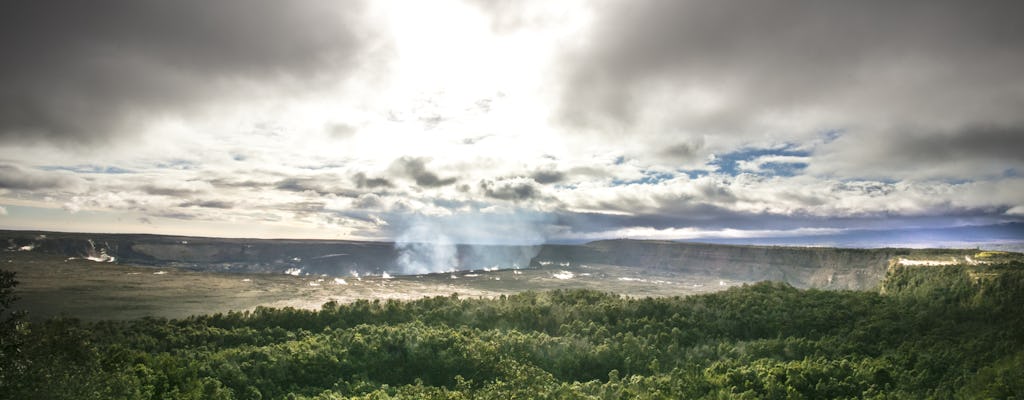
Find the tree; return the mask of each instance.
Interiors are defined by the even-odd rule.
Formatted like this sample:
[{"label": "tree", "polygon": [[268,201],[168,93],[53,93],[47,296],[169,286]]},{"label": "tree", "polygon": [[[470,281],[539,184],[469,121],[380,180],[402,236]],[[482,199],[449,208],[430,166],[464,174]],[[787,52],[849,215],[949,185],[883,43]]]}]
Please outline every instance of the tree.
[{"label": "tree", "polygon": [[24,313],[12,310],[11,306],[18,298],[14,293],[14,288],[18,283],[15,279],[15,273],[11,271],[0,270],[0,392],[9,387],[14,379],[24,368],[24,363],[20,353],[20,347],[22,334],[19,329]]}]

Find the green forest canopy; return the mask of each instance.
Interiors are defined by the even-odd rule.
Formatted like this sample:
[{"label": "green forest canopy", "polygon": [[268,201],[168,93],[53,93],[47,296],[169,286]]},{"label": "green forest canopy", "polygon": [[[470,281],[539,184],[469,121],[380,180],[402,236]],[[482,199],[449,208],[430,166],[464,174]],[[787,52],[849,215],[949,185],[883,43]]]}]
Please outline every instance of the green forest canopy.
[{"label": "green forest canopy", "polygon": [[494,299],[426,298],[411,302],[361,300],[350,304],[326,303],[319,311],[259,308],[253,311],[190,317],[183,320],[149,319],[84,323],[67,318],[5,326],[4,343],[18,345],[3,354],[0,395],[10,398],[167,399],[396,398],[499,399],[522,398],[998,398],[1024,395],[1024,264],[1014,261],[996,265],[966,266],[893,267],[879,292],[799,290],[782,283],[762,282],[716,293],[682,298],[633,298],[586,290],[528,292]]}]

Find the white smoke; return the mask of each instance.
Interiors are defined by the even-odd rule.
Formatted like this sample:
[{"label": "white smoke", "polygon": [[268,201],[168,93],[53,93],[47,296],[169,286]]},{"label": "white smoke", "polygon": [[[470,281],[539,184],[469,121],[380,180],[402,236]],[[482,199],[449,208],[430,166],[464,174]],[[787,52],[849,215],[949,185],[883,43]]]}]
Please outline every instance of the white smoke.
[{"label": "white smoke", "polygon": [[427,222],[422,222],[413,225],[396,238],[395,246],[399,253],[397,261],[404,274],[421,274],[439,272],[450,270],[457,266],[457,245],[435,225]]},{"label": "white smoke", "polygon": [[437,217],[419,216],[392,224],[404,228],[395,239],[395,246],[398,253],[397,264],[403,274],[421,274],[485,268],[516,268],[520,265],[527,265],[540,249],[540,245],[546,241],[545,227],[552,223],[552,216],[543,213],[523,211],[508,211],[504,212],[475,212]]}]

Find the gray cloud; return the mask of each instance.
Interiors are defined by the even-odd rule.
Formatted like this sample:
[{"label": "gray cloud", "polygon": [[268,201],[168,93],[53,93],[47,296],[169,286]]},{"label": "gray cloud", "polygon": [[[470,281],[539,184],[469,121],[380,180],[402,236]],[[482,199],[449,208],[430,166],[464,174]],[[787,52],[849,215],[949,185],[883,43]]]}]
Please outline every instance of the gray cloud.
[{"label": "gray cloud", "polygon": [[330,175],[323,175],[321,176],[296,178],[296,177],[282,179],[274,185],[275,189],[291,192],[312,192],[321,195],[337,195],[347,197],[355,197],[360,194],[355,190],[338,187],[334,185],[337,181],[337,177]]},{"label": "gray cloud", "polygon": [[901,156],[922,161],[936,161],[953,158],[974,157],[991,157],[996,159],[1020,162],[1024,160],[1024,124],[1023,125],[1010,127],[998,126],[982,126],[966,127],[960,131],[927,136],[902,136],[895,139],[895,146],[891,149],[898,149]]},{"label": "gray cloud", "polygon": [[492,198],[502,200],[512,200],[517,201],[534,199],[540,196],[539,190],[529,181],[521,180],[503,181],[481,180],[480,187],[486,196]]},{"label": "gray cloud", "polygon": [[360,196],[353,201],[353,206],[357,208],[364,209],[376,208],[382,205],[380,196],[376,194],[372,193],[368,193]]},{"label": "gray cloud", "polygon": [[206,181],[211,185],[217,188],[226,189],[263,189],[269,187],[273,187],[277,184],[272,181],[259,181],[251,179],[242,180],[238,180],[230,178],[216,178]]},{"label": "gray cloud", "polygon": [[70,176],[66,173],[38,171],[25,169],[15,165],[7,164],[0,164],[0,189],[30,190],[53,189],[58,189],[67,188],[75,184],[76,179]]},{"label": "gray cloud", "polygon": [[690,160],[697,156],[704,144],[702,139],[698,138],[697,140],[679,143],[667,147],[660,151],[660,155],[673,160]]},{"label": "gray cloud", "polygon": [[216,200],[191,200],[193,201],[184,202],[178,205],[181,207],[197,207],[204,208],[227,209],[231,209],[235,207],[234,203],[226,201]]},{"label": "gray cloud", "polygon": [[449,185],[456,182],[457,178],[441,178],[436,174],[426,169],[425,164],[427,162],[424,158],[403,157],[393,161],[392,168],[400,173],[414,180],[418,186],[425,187],[437,187]]},{"label": "gray cloud", "polygon": [[[951,0],[827,2],[807,1],[747,2],[642,0],[616,2],[599,9],[586,45],[566,50],[562,58],[560,121],[613,136],[629,132],[631,141],[646,140],[643,152],[692,157],[749,142],[783,140],[806,141],[827,130],[848,129],[881,147],[898,145],[906,127],[919,127],[914,142],[951,151],[954,156],[968,158],[1005,157],[1007,145],[971,145],[969,136],[954,139],[930,138],[951,131],[965,131],[981,126],[999,126],[1008,135],[1024,127],[1024,83],[1018,78],[1024,67],[1024,2],[994,1],[981,4]],[[953,144],[961,141],[976,152],[954,150]],[[693,146],[689,139],[710,138],[704,146]],[[680,143],[684,144],[661,150],[665,141]],[[927,156],[943,162],[958,161]]]},{"label": "gray cloud", "polygon": [[[802,104],[813,99],[826,99],[851,86],[884,84],[884,78],[911,78],[912,74],[929,73],[921,70],[891,71],[898,76],[886,77],[884,68],[914,67],[929,62],[947,62],[952,75],[987,89],[1004,82],[1023,62],[1024,30],[1018,22],[1024,6],[1014,1],[990,1],[983,7],[957,1],[853,2],[791,1],[753,4],[726,2],[676,1],[640,1],[619,3],[601,13],[592,46],[572,55],[578,59],[568,64],[571,81],[565,107],[583,106],[578,111],[606,111],[617,118],[630,119],[639,105],[632,91],[652,79],[665,79],[677,82],[722,85],[738,84],[753,105],[769,106],[777,102]],[[925,75],[926,82],[907,81],[902,88],[880,88],[887,90],[915,89],[934,82]],[[978,76],[983,67],[997,76]]]},{"label": "gray cloud", "polygon": [[43,140],[81,142],[100,141],[145,119],[149,115],[181,115],[218,99],[237,98],[249,94],[247,81],[279,86],[351,68],[364,46],[362,22],[357,19],[362,5],[352,2],[342,5],[329,1],[307,0],[286,3],[268,0],[246,1],[218,1],[188,0],[169,2],[149,0],[101,0],[84,3],[43,0],[6,2],[0,15],[0,52],[6,61],[0,68],[0,140]]},{"label": "gray cloud", "polygon": [[173,197],[185,197],[196,194],[198,190],[191,188],[177,188],[152,185],[144,185],[139,188],[143,192],[151,195],[155,195]]},{"label": "gray cloud", "polygon": [[291,178],[287,178],[278,182],[275,186],[275,189],[293,192],[297,192],[310,191],[319,192],[323,190],[315,182],[310,179]]},{"label": "gray cloud", "polygon": [[542,184],[557,183],[563,181],[565,178],[565,174],[559,171],[551,170],[538,170],[529,176],[536,182]]},{"label": "gray cloud", "polygon": [[358,128],[355,126],[343,123],[332,123],[325,127],[328,134],[332,137],[336,139],[343,139],[348,138],[354,135],[358,132]]},{"label": "gray cloud", "polygon": [[272,209],[286,210],[302,214],[307,213],[315,213],[324,211],[326,203],[322,201],[306,201],[304,202],[295,202],[275,205]]},{"label": "gray cloud", "polygon": [[982,178],[1024,168],[1024,153],[1018,149],[1024,148],[1024,124],[1017,126],[995,126],[991,125],[969,126],[960,129],[922,132],[920,128],[899,129],[900,134],[889,137],[857,137],[841,138],[820,148],[817,152],[809,170],[814,173],[846,176],[887,178],[897,174],[918,178],[952,177],[959,178]]},{"label": "gray cloud", "polygon": [[151,212],[149,216],[156,217],[173,219],[184,220],[197,220],[202,219],[199,215],[191,213],[183,212],[163,211]]},{"label": "gray cloud", "polygon": [[367,188],[392,187],[392,183],[388,180],[384,178],[368,178],[365,173],[360,172],[353,175],[353,180],[356,184],[358,188]]},{"label": "gray cloud", "polygon": [[477,143],[483,140],[495,136],[493,135],[481,135],[479,136],[463,138],[462,143],[468,145],[472,145]]}]

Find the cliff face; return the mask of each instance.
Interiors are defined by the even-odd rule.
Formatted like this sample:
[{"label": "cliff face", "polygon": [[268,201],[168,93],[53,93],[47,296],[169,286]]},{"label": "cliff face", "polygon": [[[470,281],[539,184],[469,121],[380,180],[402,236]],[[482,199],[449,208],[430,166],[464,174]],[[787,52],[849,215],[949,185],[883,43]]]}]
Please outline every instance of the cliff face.
[{"label": "cliff face", "polygon": [[931,303],[957,303],[970,307],[980,307],[1001,310],[1014,314],[1019,313],[1019,307],[1024,301],[1024,257],[1019,253],[1003,253],[1009,257],[992,260],[969,260],[965,263],[934,265],[892,263],[885,278],[881,283],[880,292],[885,295],[905,297]]},{"label": "cliff face", "polygon": [[[600,264],[705,276],[742,281],[782,280],[794,286],[833,289],[877,289],[891,260],[901,257],[927,256],[931,257],[964,256],[975,252],[970,250],[857,249],[723,245],[658,241],[610,240],[578,245],[510,246],[480,246],[460,245],[455,249],[457,269],[468,269],[526,267],[575,267],[586,264]],[[9,251],[36,251],[97,261],[172,266],[206,271],[288,273],[343,275],[351,273],[401,273],[400,252],[393,243],[346,241],[237,239],[118,234],[95,234],[0,231]]]},{"label": "cliff face", "polygon": [[787,282],[793,286],[805,288],[848,289],[862,290],[876,288],[885,275],[891,259],[903,256],[922,255],[931,256],[972,254],[969,250],[857,249],[811,247],[738,246],[659,241],[612,240],[594,242],[579,246],[545,246],[536,258],[540,262],[562,263],[566,262],[604,264],[705,275],[745,281],[775,280]]},{"label": "cliff face", "polygon": [[258,272],[279,273],[295,269],[311,274],[347,275],[350,271],[365,272],[379,272],[391,266],[395,257],[393,245],[389,243],[345,241],[271,240],[184,237],[151,235],[32,232],[5,232],[8,250],[35,251],[98,261],[117,262],[159,266],[172,266],[200,270],[230,272]]},{"label": "cliff face", "polygon": [[[116,262],[158,266],[171,266],[205,271],[285,273],[340,276],[352,273],[401,273],[403,269],[398,260],[402,250],[389,242],[310,240],[275,240],[212,238],[147,235],[0,231],[0,243],[6,242],[7,251],[32,251],[104,262]],[[444,268],[477,269],[492,267],[527,267],[540,246],[478,246],[454,245],[455,265]]]}]

